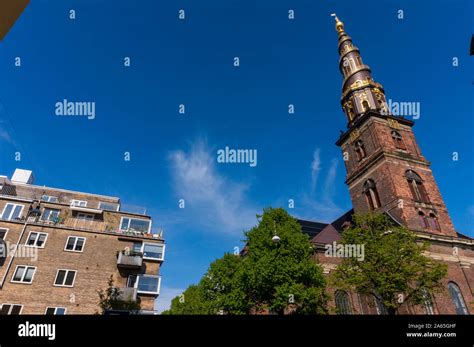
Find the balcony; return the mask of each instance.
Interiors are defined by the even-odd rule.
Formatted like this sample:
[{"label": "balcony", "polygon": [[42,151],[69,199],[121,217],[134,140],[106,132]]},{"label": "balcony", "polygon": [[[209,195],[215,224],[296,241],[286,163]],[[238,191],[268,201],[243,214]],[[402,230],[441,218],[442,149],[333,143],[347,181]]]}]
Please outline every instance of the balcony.
[{"label": "balcony", "polygon": [[119,288],[120,292],[118,299],[124,301],[136,301],[137,299],[137,289],[132,287],[122,287],[124,288]]},{"label": "balcony", "polygon": [[119,252],[118,253],[117,262],[117,266],[122,268],[133,269],[137,269],[141,268],[143,259],[143,257],[141,253],[133,253],[131,252],[128,254],[123,251]]}]

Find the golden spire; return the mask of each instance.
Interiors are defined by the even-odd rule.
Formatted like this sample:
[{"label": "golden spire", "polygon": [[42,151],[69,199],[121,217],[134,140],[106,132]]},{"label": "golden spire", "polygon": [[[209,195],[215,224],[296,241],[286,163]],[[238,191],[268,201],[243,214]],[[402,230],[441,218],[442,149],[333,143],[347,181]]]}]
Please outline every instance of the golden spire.
[{"label": "golden spire", "polygon": [[336,23],[335,27],[337,32],[339,32],[339,33],[344,31],[344,23],[341,21],[339,19],[335,13],[331,14],[335,19]]}]

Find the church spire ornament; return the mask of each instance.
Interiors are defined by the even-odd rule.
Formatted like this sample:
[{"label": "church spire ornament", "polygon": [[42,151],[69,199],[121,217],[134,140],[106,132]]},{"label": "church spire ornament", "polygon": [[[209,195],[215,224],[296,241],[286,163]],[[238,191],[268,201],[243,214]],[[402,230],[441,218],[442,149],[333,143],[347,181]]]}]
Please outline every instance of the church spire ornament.
[{"label": "church spire ornament", "polygon": [[364,64],[358,48],[353,45],[351,37],[346,33],[343,22],[334,13],[332,15],[335,19],[335,28],[338,34],[339,69],[343,77],[341,104],[342,108],[348,119],[348,128],[350,128],[360,117],[369,112],[373,112],[388,115],[389,111],[384,91],[383,86],[373,80],[370,67]]}]

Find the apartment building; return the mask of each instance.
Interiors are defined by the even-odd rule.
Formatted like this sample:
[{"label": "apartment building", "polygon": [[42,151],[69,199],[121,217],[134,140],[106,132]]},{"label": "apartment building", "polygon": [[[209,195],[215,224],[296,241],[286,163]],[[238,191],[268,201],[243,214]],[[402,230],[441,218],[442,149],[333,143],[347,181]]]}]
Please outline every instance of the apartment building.
[{"label": "apartment building", "polygon": [[11,178],[0,176],[0,235],[2,254],[0,261],[0,314],[92,314],[100,312],[98,290],[107,288],[108,279],[113,276],[115,287],[119,288],[123,299],[140,300],[142,313],[153,313],[155,300],[160,292],[160,268],[164,260],[165,248],[162,232],[152,230],[152,219],[142,211],[131,211],[122,205],[119,198],[34,185],[34,177],[32,171],[17,169]]}]

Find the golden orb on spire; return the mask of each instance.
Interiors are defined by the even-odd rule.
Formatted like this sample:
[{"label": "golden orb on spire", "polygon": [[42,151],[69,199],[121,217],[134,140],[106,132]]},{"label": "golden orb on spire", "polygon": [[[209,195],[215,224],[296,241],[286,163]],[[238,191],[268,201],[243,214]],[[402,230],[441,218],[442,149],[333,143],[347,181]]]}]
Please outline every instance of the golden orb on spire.
[{"label": "golden orb on spire", "polygon": [[341,21],[339,19],[335,13],[331,14],[335,19],[336,23],[335,27],[337,32],[341,32],[344,31],[344,23]]}]

